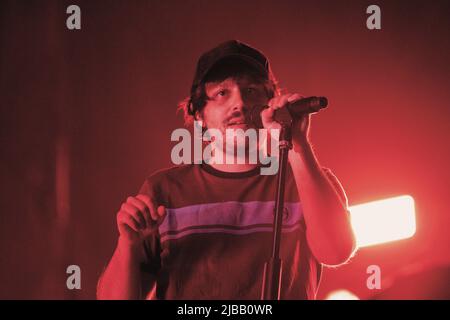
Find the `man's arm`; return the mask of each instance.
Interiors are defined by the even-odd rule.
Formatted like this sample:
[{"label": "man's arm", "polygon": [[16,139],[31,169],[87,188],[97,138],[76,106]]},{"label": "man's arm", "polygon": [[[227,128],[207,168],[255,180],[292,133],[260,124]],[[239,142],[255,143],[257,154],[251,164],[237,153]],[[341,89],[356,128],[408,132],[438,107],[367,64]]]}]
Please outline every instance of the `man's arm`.
[{"label": "man's arm", "polygon": [[[320,166],[309,143],[310,113],[294,119],[292,126],[292,137],[293,149],[289,151],[289,160],[293,173],[303,210],[306,224],[306,233],[309,246],[313,254],[319,262],[330,265],[336,265],[345,262],[352,254],[355,246],[355,242],[348,214],[346,201],[342,201],[339,194],[345,194],[339,183],[335,186],[328,178]],[[280,124],[273,118],[277,109],[285,108],[290,103],[300,99],[304,96],[297,93],[286,93],[272,98],[268,103],[269,108],[264,109],[261,113],[261,118],[264,128],[269,129],[280,128]]]},{"label": "man's arm", "polygon": [[319,164],[315,156],[310,143],[306,140],[300,144],[294,144],[294,148],[289,153],[289,160],[297,187],[305,218],[307,238],[310,249],[318,261],[324,264],[331,265],[337,265],[345,262],[352,254],[355,248],[355,241],[347,209],[347,200],[344,190],[336,178],[332,182]]},{"label": "man's arm", "polygon": [[119,238],[115,251],[112,258],[100,279],[99,279],[97,287],[97,299],[120,299],[125,300],[132,299],[142,299],[141,290],[142,276],[140,266],[143,261],[142,249],[138,246],[137,247],[131,246],[125,241],[123,241]]},{"label": "man's arm", "polygon": [[[97,287],[97,299],[140,299],[144,297],[142,282],[144,279],[140,264],[147,260],[143,243],[146,238],[151,235],[156,233],[159,225],[165,217],[165,207],[161,206],[157,207],[156,203],[150,199],[147,195],[140,194],[135,197],[128,197],[127,201],[122,204],[121,208],[117,214],[117,224],[120,236],[114,253],[112,258],[103,274],[100,278]],[[154,283],[147,283],[145,287],[152,287]],[[154,279],[146,279],[144,280],[154,282]]]}]

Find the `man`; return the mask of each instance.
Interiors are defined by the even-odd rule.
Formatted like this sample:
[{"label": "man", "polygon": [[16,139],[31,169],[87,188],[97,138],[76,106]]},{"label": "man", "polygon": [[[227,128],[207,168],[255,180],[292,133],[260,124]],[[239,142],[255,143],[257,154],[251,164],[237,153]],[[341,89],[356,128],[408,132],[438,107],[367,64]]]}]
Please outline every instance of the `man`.
[{"label": "man", "polygon": [[[270,258],[276,175],[260,175],[261,164],[248,161],[220,162],[183,165],[160,171],[147,178],[138,195],[128,198],[122,205],[117,215],[117,223],[120,235],[114,255],[99,281],[97,296],[102,299],[135,299],[146,298],[169,299],[259,299],[262,286],[264,263]],[[292,148],[289,153],[280,257],[283,261],[280,299],[314,299],[320,278],[322,264],[337,265],[345,262],[352,254],[355,244],[347,209],[348,204],[343,188],[331,171],[320,166],[313,152],[309,137],[310,114],[295,120],[292,126]],[[190,97],[181,106],[187,122],[200,121],[204,130],[214,129],[226,136],[226,130],[246,130],[254,127],[248,118],[255,106],[269,106],[261,112],[262,127],[272,131],[280,127],[274,119],[274,111],[302,98],[299,94],[280,94],[266,57],[259,51],[241,42],[233,40],[224,43],[202,55],[198,62]],[[234,147],[222,147],[215,140],[215,154],[233,154]]]}]

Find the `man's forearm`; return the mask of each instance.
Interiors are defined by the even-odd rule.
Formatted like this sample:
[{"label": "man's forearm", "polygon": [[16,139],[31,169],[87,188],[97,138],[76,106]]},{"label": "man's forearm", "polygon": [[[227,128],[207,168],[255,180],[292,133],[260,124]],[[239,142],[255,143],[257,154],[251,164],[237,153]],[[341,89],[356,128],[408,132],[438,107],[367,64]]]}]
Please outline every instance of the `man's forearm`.
[{"label": "man's forearm", "polygon": [[138,248],[131,248],[119,241],[115,251],[111,260],[98,283],[97,292],[97,299],[122,299],[126,300],[139,299],[141,298],[141,285],[140,262],[139,257],[140,253]]},{"label": "man's forearm", "polygon": [[305,141],[300,144],[296,144],[293,149],[289,152],[289,161],[293,172],[304,214],[307,230],[307,235],[308,243],[314,255],[320,262],[331,265],[335,265],[345,262],[354,250],[354,239],[347,210],[346,205],[339,195],[338,192],[328,178],[317,161],[310,143]]}]

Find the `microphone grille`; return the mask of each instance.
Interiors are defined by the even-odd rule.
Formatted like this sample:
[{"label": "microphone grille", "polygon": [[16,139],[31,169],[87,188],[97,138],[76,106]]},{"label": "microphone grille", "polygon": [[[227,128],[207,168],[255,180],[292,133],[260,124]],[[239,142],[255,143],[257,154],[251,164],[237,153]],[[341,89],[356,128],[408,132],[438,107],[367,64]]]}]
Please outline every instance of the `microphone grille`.
[{"label": "microphone grille", "polygon": [[319,97],[319,102],[320,106],[325,107],[328,105],[328,99],[325,97]]}]

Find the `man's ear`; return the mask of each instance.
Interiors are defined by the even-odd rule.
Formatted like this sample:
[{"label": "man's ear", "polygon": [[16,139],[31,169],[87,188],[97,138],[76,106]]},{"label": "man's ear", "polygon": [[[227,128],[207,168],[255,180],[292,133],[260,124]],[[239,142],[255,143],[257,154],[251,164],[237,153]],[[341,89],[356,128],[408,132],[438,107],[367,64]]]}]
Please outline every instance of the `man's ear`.
[{"label": "man's ear", "polygon": [[198,111],[195,112],[194,120],[197,121],[202,121],[202,125],[203,127],[205,126],[203,117],[202,112]]}]

